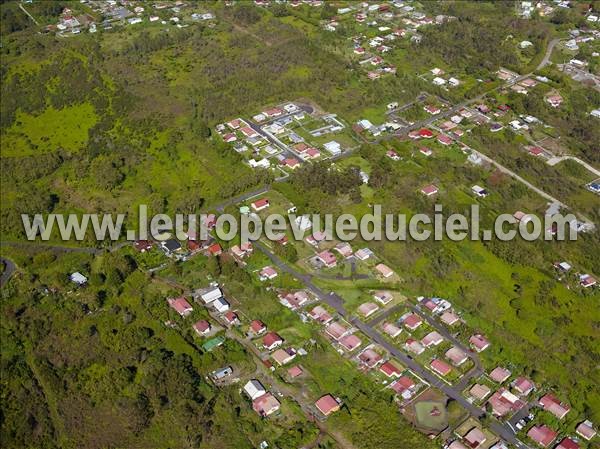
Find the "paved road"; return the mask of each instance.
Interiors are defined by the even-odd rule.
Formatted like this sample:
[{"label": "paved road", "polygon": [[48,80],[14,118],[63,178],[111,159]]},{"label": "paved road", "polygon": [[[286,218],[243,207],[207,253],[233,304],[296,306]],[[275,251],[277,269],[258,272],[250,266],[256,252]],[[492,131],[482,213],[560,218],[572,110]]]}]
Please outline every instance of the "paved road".
[{"label": "paved road", "polygon": [[[472,151],[484,160],[493,165],[499,170],[504,173],[516,179],[541,196],[547,199],[552,202],[559,204],[563,209],[570,209],[567,205],[549,194],[538,188],[529,182],[513,171],[497,162],[493,159],[484,154],[479,151],[472,149]],[[593,221],[584,215],[579,213],[580,218],[587,223],[592,227],[594,227]]]},{"label": "paved road", "polygon": [[16,269],[16,267],[14,263],[10,260],[5,258],[1,258],[1,262],[4,266],[4,271],[3,271],[1,276],[0,277],[0,287],[4,286],[8,281]]},{"label": "paved road", "polygon": [[600,171],[586,162],[574,156],[562,156],[560,157],[554,157],[550,158],[547,162],[548,165],[553,166],[565,160],[572,160],[576,162],[581,165],[596,176],[600,177]]},{"label": "paved road", "polygon": [[19,4],[19,8],[37,25],[39,26],[39,24],[35,18],[26,10],[22,4]]},{"label": "paved road", "polygon": [[563,39],[555,39],[551,40],[546,50],[544,57],[538,66],[537,65],[536,71],[541,69],[550,63],[550,59],[555,46]]},{"label": "paved road", "polygon": [[226,207],[246,201],[250,198],[264,194],[270,190],[270,186],[266,186],[259,188],[223,202],[213,207],[220,213],[222,213]]},{"label": "paved road", "polygon": [[[257,241],[253,244],[268,257],[277,268],[290,274],[304,283],[305,287],[337,312],[341,316],[375,342],[384,348],[393,356],[399,360],[407,367],[429,383],[439,389],[452,399],[456,401],[472,416],[478,419],[482,418],[486,415],[485,411],[469,402],[457,389],[441,380],[431,372],[415,361],[409,356],[391,344],[369,324],[362,321],[352,316],[345,310],[343,298],[333,292],[327,293],[313,283],[310,276],[297,271],[271,252],[262,242]],[[506,441],[522,449],[528,448],[517,439],[513,431],[508,425],[498,422],[492,422],[490,428],[498,435]]]}]

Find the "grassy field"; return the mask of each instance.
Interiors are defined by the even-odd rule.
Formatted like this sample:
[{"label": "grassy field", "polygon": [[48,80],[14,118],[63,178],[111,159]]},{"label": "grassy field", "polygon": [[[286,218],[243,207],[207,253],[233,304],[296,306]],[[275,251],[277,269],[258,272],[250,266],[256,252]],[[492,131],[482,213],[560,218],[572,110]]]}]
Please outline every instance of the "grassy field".
[{"label": "grassy field", "polygon": [[84,148],[88,141],[88,131],[97,122],[98,118],[92,105],[88,103],[83,103],[79,105],[57,109],[49,107],[40,114],[35,116],[27,113],[19,112],[12,127],[3,132],[2,141],[2,153],[4,157],[20,157],[41,154],[62,149],[68,152],[77,152]]}]

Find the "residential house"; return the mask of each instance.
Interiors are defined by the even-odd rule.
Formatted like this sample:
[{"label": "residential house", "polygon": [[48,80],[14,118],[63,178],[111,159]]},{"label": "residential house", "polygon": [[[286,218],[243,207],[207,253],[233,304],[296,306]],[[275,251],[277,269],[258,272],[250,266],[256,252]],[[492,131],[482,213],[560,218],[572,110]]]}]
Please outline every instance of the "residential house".
[{"label": "residential house", "polygon": [[143,253],[150,250],[153,246],[153,242],[146,240],[137,240],[134,244],[134,248],[138,251]]},{"label": "residential house", "polygon": [[493,415],[499,418],[505,416],[510,413],[513,413],[521,409],[526,403],[520,399],[505,388],[501,388],[491,396],[488,402],[491,406]]},{"label": "residential house", "polygon": [[511,375],[511,371],[505,368],[498,366],[491,371],[489,375],[490,379],[491,379],[495,382],[500,384],[507,380]]},{"label": "residential house", "polygon": [[228,326],[232,326],[241,324],[238,315],[234,312],[230,310],[224,314],[223,318]]},{"label": "residential house", "polygon": [[379,308],[376,304],[371,302],[361,304],[358,308],[358,311],[362,316],[366,318],[370,316],[378,310]]},{"label": "residential house", "polygon": [[349,243],[345,242],[342,242],[337,244],[334,248],[334,250],[338,252],[342,257],[346,258],[351,256],[353,252],[352,248]]},{"label": "residential house", "polygon": [[524,396],[528,396],[535,388],[534,383],[530,380],[524,377],[518,377],[512,384],[513,388],[517,391],[519,395]]},{"label": "residential house", "polygon": [[468,446],[474,449],[478,448],[486,442],[487,438],[481,429],[477,427],[472,428],[464,437],[464,441],[468,444]]},{"label": "residential house", "polygon": [[488,196],[488,194],[487,190],[483,188],[478,185],[474,185],[471,190],[472,190],[473,193],[479,197],[480,197],[484,198]]},{"label": "residential house", "polygon": [[273,332],[269,332],[264,336],[262,341],[263,345],[264,348],[270,351],[277,348],[283,344],[284,340],[277,333]]},{"label": "residential house", "polygon": [[384,278],[388,278],[392,276],[394,273],[394,271],[384,264],[380,263],[381,264],[376,265],[375,268]]},{"label": "residential house", "polygon": [[421,189],[421,193],[427,196],[431,196],[436,194],[438,193],[438,189],[435,185],[431,184],[431,185],[426,186]]},{"label": "residential house", "polygon": [[322,306],[318,305],[319,306],[315,306],[309,313],[309,316],[313,319],[323,324],[328,324],[333,318]]},{"label": "residential house", "polygon": [[551,106],[554,108],[558,108],[562,104],[563,100],[562,96],[561,96],[557,94],[553,95],[550,95],[546,97],[546,102]]},{"label": "residential house", "polygon": [[263,385],[256,379],[251,379],[253,380],[248,381],[243,388],[244,392],[248,395],[249,398],[253,400],[262,396],[267,393]]},{"label": "residential house", "polygon": [[454,313],[450,311],[446,311],[440,316],[440,320],[445,324],[449,326],[453,326],[459,322],[460,320],[458,316]]},{"label": "residential house", "polygon": [[325,329],[325,331],[329,336],[335,340],[340,340],[348,331],[348,329],[342,325],[336,322],[333,322],[328,325]]},{"label": "residential house", "polygon": [[270,206],[269,200],[265,198],[264,198],[251,203],[251,207],[257,212],[263,210],[268,207]]},{"label": "residential house", "polygon": [[422,354],[425,350],[425,349],[419,341],[412,339],[407,339],[405,346],[406,350],[407,350],[417,355]]},{"label": "residential house", "polygon": [[270,280],[271,280],[278,276],[278,275],[277,271],[270,266],[265,266],[259,273],[259,277],[261,281]]},{"label": "residential house", "polygon": [[219,298],[223,296],[222,292],[218,286],[212,286],[210,287],[196,290],[193,294],[194,299],[197,301],[200,299],[206,304],[208,304]]},{"label": "residential house", "polygon": [[386,156],[395,161],[397,161],[401,160],[401,158],[396,151],[392,150],[388,150],[386,153]]},{"label": "residential house", "polygon": [[297,365],[295,365],[287,370],[287,372],[290,378],[296,378],[303,374],[303,371],[301,367]]},{"label": "residential house", "polygon": [[441,360],[437,359],[434,359],[430,364],[431,369],[438,374],[443,377],[447,375],[452,371],[452,367],[446,363]]},{"label": "residential house", "polygon": [[224,313],[229,310],[230,306],[228,302],[225,298],[221,297],[212,302],[211,304],[217,312],[222,313]]},{"label": "residential house", "polygon": [[569,437],[565,437],[559,444],[559,445],[554,448],[556,449],[580,449],[580,445],[575,441]]},{"label": "residential house", "polygon": [[182,297],[176,298],[169,298],[167,299],[169,306],[177,312],[180,316],[185,317],[189,315],[193,311],[193,307],[187,302],[186,298]]},{"label": "residential house", "polygon": [[476,383],[469,391],[470,396],[474,398],[474,399],[478,401],[482,401],[486,398],[488,397],[491,392],[491,390],[488,386],[481,384]]},{"label": "residential house", "polygon": [[367,368],[372,369],[382,362],[382,356],[378,353],[372,349],[368,348],[359,354],[358,358],[362,364],[366,366]]},{"label": "residential house", "polygon": [[489,341],[482,335],[480,334],[476,334],[472,336],[471,336],[469,340],[469,341],[472,346],[476,351],[477,352],[481,352],[488,348],[490,345]]},{"label": "residential house", "polygon": [[265,393],[265,394],[253,400],[252,404],[253,410],[257,413],[262,417],[266,417],[279,410],[280,406],[280,402],[270,393]]},{"label": "residential house", "polygon": [[331,268],[336,266],[337,265],[337,261],[336,257],[332,252],[328,250],[325,250],[317,254],[317,258],[322,264],[328,268]]},{"label": "residential house", "polygon": [[555,440],[558,435],[558,433],[553,430],[545,425],[534,425],[527,433],[528,437],[539,445],[545,448],[550,446],[553,441]]},{"label": "residential house", "polygon": [[437,139],[440,144],[447,146],[452,144],[454,140],[445,134],[440,134]]},{"label": "residential house", "polygon": [[588,441],[595,437],[597,432],[596,431],[593,427],[593,425],[591,421],[590,420],[586,420],[578,425],[576,429],[576,433]]},{"label": "residential house", "polygon": [[267,328],[265,324],[262,321],[258,320],[253,320],[250,324],[250,330],[253,334],[257,336],[262,334],[266,332]]},{"label": "residential house", "polygon": [[374,254],[369,248],[364,248],[360,249],[354,254],[356,258],[362,261],[366,260],[371,257],[375,255]]},{"label": "residential house", "polygon": [[594,277],[588,274],[584,274],[580,275],[580,285],[585,288],[588,288],[593,286],[596,285],[597,281]]},{"label": "residential house", "polygon": [[315,404],[316,407],[323,415],[328,416],[332,413],[337,411],[340,409],[340,405],[335,398],[331,394],[327,394],[318,399]]},{"label": "residential house", "polygon": [[411,331],[415,330],[422,324],[422,320],[418,315],[414,313],[410,313],[410,314],[405,317],[404,316],[403,322],[404,326]]},{"label": "residential house", "polygon": [[397,394],[401,395],[404,399],[408,399],[412,396],[415,391],[416,385],[414,381],[410,377],[406,376],[402,376],[393,382],[390,386]]},{"label": "residential house", "polygon": [[211,332],[211,326],[209,322],[206,320],[201,320],[197,322],[193,325],[193,327],[194,331],[200,336],[204,336]]},{"label": "residential house", "polygon": [[456,366],[460,366],[468,360],[468,355],[464,351],[457,347],[454,346],[447,351],[446,350],[445,357],[447,358]]},{"label": "residential house", "polygon": [[339,341],[340,344],[346,351],[351,352],[357,348],[361,345],[361,340],[355,335],[352,334],[342,337]]},{"label": "residential house", "polygon": [[396,366],[390,362],[386,360],[379,368],[379,369],[384,375],[388,377],[388,378],[393,377],[399,378],[401,375],[401,370]]},{"label": "residential house", "polygon": [[222,254],[222,248],[220,244],[218,243],[214,243],[208,247],[208,253],[212,256],[218,256]]},{"label": "residential house", "polygon": [[539,401],[540,406],[545,410],[549,412],[558,418],[562,420],[570,410],[570,407],[559,400],[552,394],[545,394]]},{"label": "residential house", "polygon": [[272,353],[271,357],[278,363],[278,365],[282,366],[288,363],[293,360],[296,356],[296,351],[290,348],[286,349],[286,350],[282,349],[278,349]]},{"label": "residential house", "polygon": [[393,300],[393,296],[391,292],[387,291],[378,291],[374,292],[373,297],[379,302],[384,305],[386,305]]},{"label": "residential house", "polygon": [[383,331],[388,335],[393,338],[397,337],[403,331],[392,323],[384,323],[382,327]]},{"label": "residential house", "polygon": [[73,272],[69,277],[70,280],[76,284],[81,286],[86,284],[88,280],[86,276],[83,275],[79,272]]},{"label": "residential house", "polygon": [[444,339],[443,338],[437,331],[433,331],[428,334],[421,340],[421,345],[422,343],[424,347],[428,348],[433,346],[437,346],[442,343]]},{"label": "residential house", "polygon": [[447,447],[447,449],[469,449],[468,447],[464,445],[461,441],[457,440],[453,440]]}]

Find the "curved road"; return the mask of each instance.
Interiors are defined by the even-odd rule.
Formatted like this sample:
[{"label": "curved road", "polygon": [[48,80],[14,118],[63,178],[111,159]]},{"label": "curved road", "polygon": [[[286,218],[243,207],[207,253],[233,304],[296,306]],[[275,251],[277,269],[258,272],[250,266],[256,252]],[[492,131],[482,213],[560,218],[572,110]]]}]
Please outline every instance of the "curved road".
[{"label": "curved road", "polygon": [[0,287],[3,287],[8,281],[16,269],[16,265],[10,260],[5,258],[1,258],[1,262],[4,266],[4,269],[0,277]]}]

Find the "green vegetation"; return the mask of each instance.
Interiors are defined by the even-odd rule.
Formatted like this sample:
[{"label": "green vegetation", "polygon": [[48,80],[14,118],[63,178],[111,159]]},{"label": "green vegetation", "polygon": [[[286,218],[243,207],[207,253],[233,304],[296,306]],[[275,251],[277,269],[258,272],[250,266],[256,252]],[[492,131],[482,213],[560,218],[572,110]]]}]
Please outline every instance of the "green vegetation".
[{"label": "green vegetation", "polygon": [[[550,78],[523,95],[502,89],[494,74],[500,66],[528,74],[541,61],[549,41],[584,23],[581,5],[546,18],[516,19],[514,2],[423,2],[417,6],[430,16],[447,15],[456,19],[417,29],[420,42],[400,37],[385,58],[398,72],[371,82],[352,49],[353,36],[376,37],[379,28],[356,23],[353,13],[340,18],[337,32],[323,31],[323,24],[337,14],[334,4],[256,7],[249,2],[203,2],[201,7],[214,12],[217,20],[204,23],[185,20],[186,27],[147,22],[131,27],[114,22],[114,29],[63,37],[40,30],[55,23],[64,6],[101,22],[100,14],[77,1],[1,2],[0,181],[1,240],[24,240],[20,214],[107,212],[127,213],[126,224],[135,223],[139,204],[148,204],[151,213],[190,213],[211,210],[240,194],[270,185],[271,211],[285,212],[293,202],[299,213],[368,214],[373,204],[382,204],[384,213],[434,213],[434,202],[443,205],[444,214],[469,213],[471,204],[481,205],[482,228],[490,228],[497,214],[520,210],[542,214],[548,207],[546,200],[493,167],[471,165],[459,145],[392,137],[363,143],[351,130],[310,139],[316,144],[338,139],[353,155],[331,162],[308,163],[292,172],[286,182],[273,182],[280,173],[254,169],[213,131],[217,125],[292,99],[336,114],[349,125],[364,117],[378,124],[388,120],[385,104],[411,102],[425,90],[434,104],[459,103],[496,88],[486,99],[494,109],[501,103],[510,105],[512,116],[532,114],[549,126],[537,125],[530,136],[598,165],[600,129],[589,111],[600,106],[598,92],[567,77],[552,65],[535,74]],[[303,289],[302,283],[283,272],[271,283],[261,283],[256,272],[271,261],[257,249],[242,268],[228,255],[173,261],[156,249],[142,254],[128,246],[110,253],[89,236],[84,242],[68,242],[74,251],[59,251],[41,245],[1,246],[1,253],[19,267],[1,293],[0,336],[2,417],[0,434],[4,448],[149,447],[255,448],[264,440],[276,448],[355,446],[370,449],[440,447],[414,430],[383,383],[334,350],[317,325],[306,323],[279,303],[276,290]],[[474,332],[483,332],[493,345],[480,356],[486,371],[500,364],[533,379],[542,388],[556,390],[574,409],[562,424],[543,414],[539,418],[568,433],[584,417],[600,423],[599,367],[600,313],[597,290],[581,288],[576,272],[600,274],[599,232],[582,234],[577,242],[448,242],[351,242],[355,250],[367,246],[397,273],[387,284],[375,279],[372,260],[316,273],[311,281],[326,291],[338,292],[350,313],[371,297],[370,290],[388,288],[404,302],[425,294],[449,298],[466,321],[455,333],[465,343]],[[600,224],[598,198],[582,186],[593,178],[572,160],[551,167],[522,150],[529,140],[506,129],[495,134],[471,123],[463,140]],[[201,339],[191,327],[197,320],[214,318],[196,303],[190,317],[182,318],[167,306],[166,298],[190,292],[215,280],[222,284],[244,324]],[[296,348],[303,347],[309,353],[299,359],[306,376],[291,383],[281,366],[270,372],[257,358],[261,339],[246,337],[248,321],[259,318]],[[242,379],[260,377],[284,390],[280,412],[266,420],[259,417],[235,384],[216,387],[207,377],[211,371],[232,364]],[[420,427],[440,428],[458,423],[465,412],[456,403],[434,398],[441,414],[431,414],[432,402],[418,402],[415,412]],[[302,272],[314,274],[305,260],[315,252],[308,244],[291,242],[286,246],[273,244],[273,252]],[[343,399],[343,408],[318,427],[306,412],[324,392]],[[427,77],[434,66],[461,80],[458,88],[435,87]],[[414,122],[430,117],[422,108],[426,101],[398,115]],[[543,100],[550,91],[559,91],[566,101],[556,110]],[[551,263],[566,260],[574,266],[573,272],[559,277]],[[76,287],[67,277],[78,270],[90,278],[86,287]],[[554,55],[555,63],[567,56],[591,59],[591,46],[574,53]],[[447,343],[414,359],[423,364],[448,348]],[[440,188],[435,201],[419,193],[423,186],[433,183]],[[470,192],[474,184],[484,185],[491,195],[478,199]],[[316,123],[304,122],[297,133],[305,138]],[[413,334],[418,339],[433,329],[425,324]],[[453,379],[473,366],[471,361],[449,376]],[[402,159],[393,162],[385,153],[393,149]],[[26,7],[40,24],[36,26],[20,6]],[[518,48],[523,39],[534,43],[529,49]],[[432,156],[423,156],[420,146],[430,147]],[[168,22],[171,12],[155,12]],[[144,3],[147,15],[155,6]],[[361,170],[370,176],[363,184]]]}]

